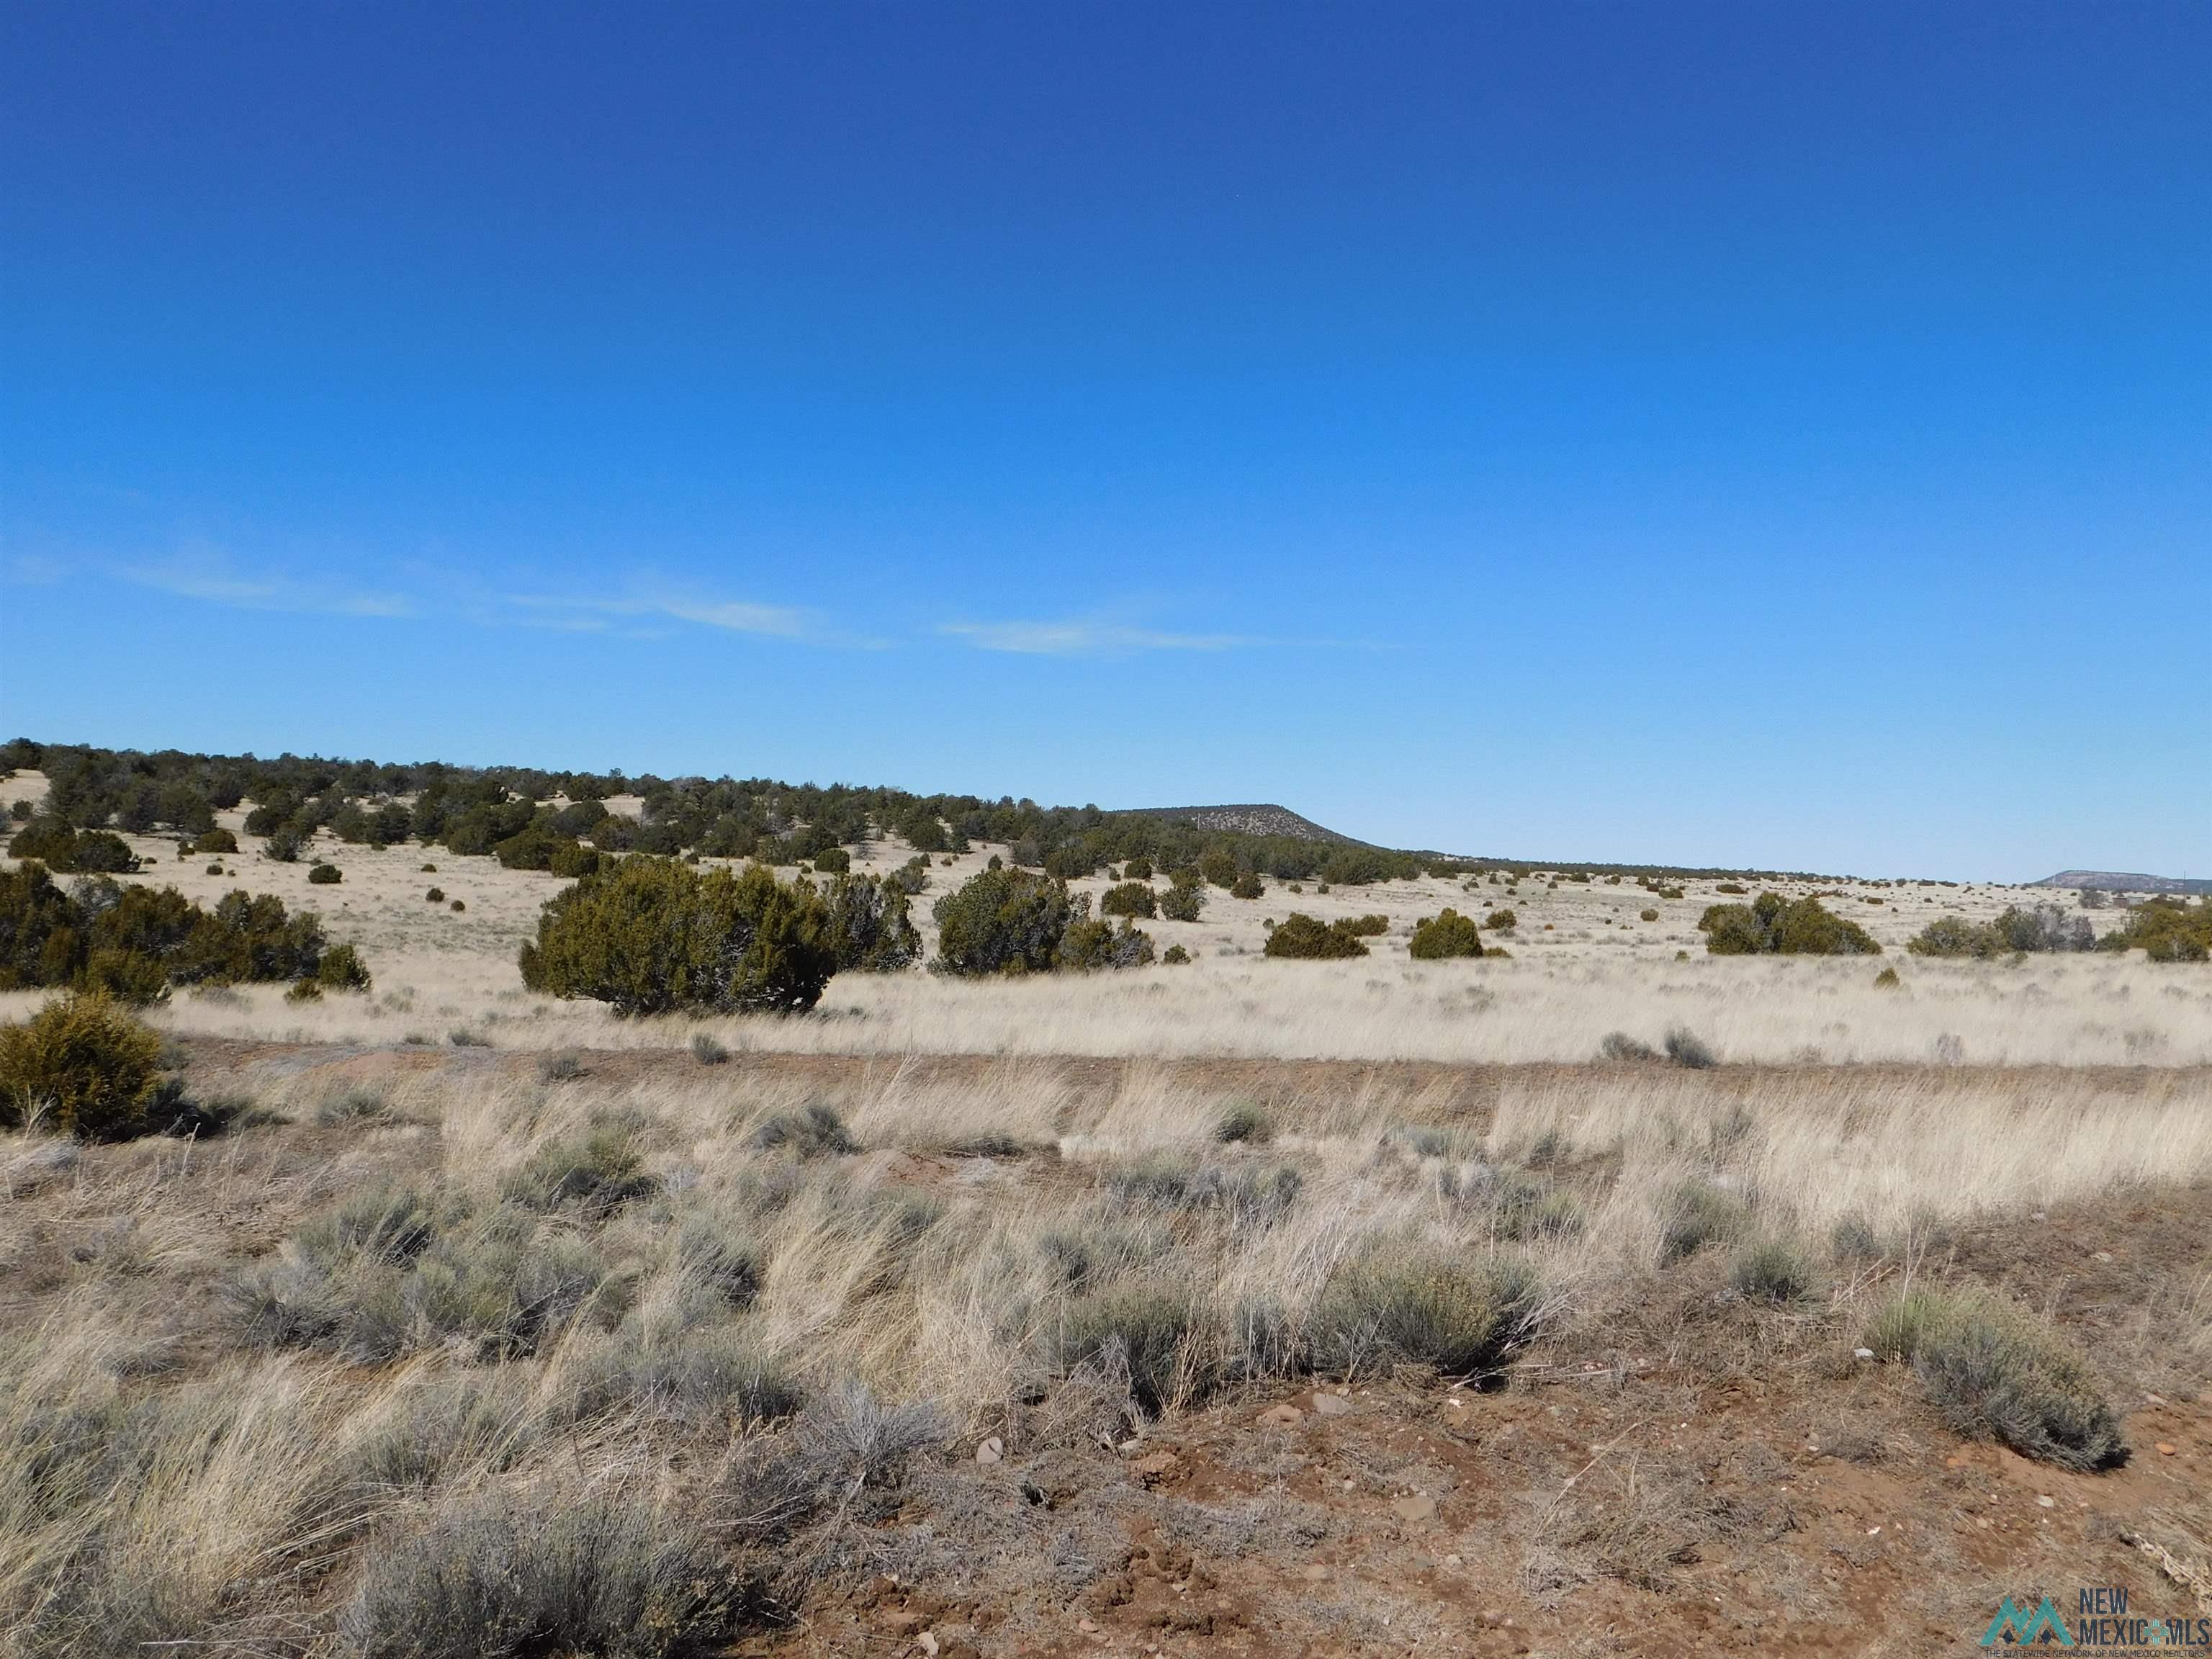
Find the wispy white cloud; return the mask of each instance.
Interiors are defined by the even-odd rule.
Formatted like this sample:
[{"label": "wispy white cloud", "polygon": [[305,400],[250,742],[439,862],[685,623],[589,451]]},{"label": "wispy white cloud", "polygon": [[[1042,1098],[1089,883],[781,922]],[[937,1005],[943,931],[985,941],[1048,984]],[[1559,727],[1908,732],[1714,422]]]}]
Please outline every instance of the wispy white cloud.
[{"label": "wispy white cloud", "polygon": [[653,632],[672,624],[822,644],[866,644],[842,635],[802,609],[709,596],[664,586],[648,578],[612,592],[510,592],[456,573],[416,565],[390,586],[370,587],[243,565],[219,549],[195,544],[172,556],[115,568],[115,574],[137,585],[202,602],[240,609],[394,618],[422,617],[458,617],[490,627],[528,627],[579,633]]},{"label": "wispy white cloud", "polygon": [[1240,635],[1182,634],[1095,620],[1018,621],[984,623],[964,622],[943,624],[938,631],[981,649],[1007,653],[1057,656],[1095,656],[1160,651],[1217,652],[1262,644],[1267,641]]},{"label": "wispy white cloud", "polygon": [[799,609],[738,601],[670,597],[516,594],[501,599],[538,625],[593,632],[619,620],[665,619],[738,633],[789,639],[812,637],[821,632],[809,613]]},{"label": "wispy white cloud", "polygon": [[159,561],[122,567],[119,574],[132,583],[179,596],[243,609],[389,617],[410,616],[416,609],[406,595],[393,591],[377,591],[280,572],[247,572],[219,551],[194,548]]}]

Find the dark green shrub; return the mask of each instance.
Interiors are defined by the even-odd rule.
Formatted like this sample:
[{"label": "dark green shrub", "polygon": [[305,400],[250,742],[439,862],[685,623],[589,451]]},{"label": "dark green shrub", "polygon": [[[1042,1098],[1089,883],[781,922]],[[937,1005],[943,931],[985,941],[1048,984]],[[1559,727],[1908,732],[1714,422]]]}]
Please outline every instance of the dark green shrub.
[{"label": "dark green shrub", "polygon": [[1495,908],[1483,921],[1482,927],[1493,932],[1512,932],[1517,926],[1517,916],[1511,908]]},{"label": "dark green shrub", "polygon": [[307,879],[311,884],[336,884],[343,881],[343,872],[337,866],[328,863],[317,863],[312,866],[308,873]]},{"label": "dark green shrub", "polygon": [[1157,895],[1147,882],[1130,880],[1108,889],[1101,896],[1099,908],[1102,915],[1149,919],[1158,915]]},{"label": "dark green shrub", "polygon": [[466,908],[465,901],[459,898],[453,898],[448,904],[449,910],[453,913],[458,914],[465,912]]},{"label": "dark green shrub", "polygon": [[1134,857],[1125,861],[1122,872],[1123,878],[1127,881],[1149,883],[1155,872],[1152,862],[1148,858]]},{"label": "dark green shrub", "polygon": [[1154,960],[1154,944],[1149,934],[1135,928],[1125,917],[1117,928],[1105,921],[1080,915],[1068,926],[1055,957],[1056,966],[1069,970],[1116,969],[1147,965]]},{"label": "dark green shrub", "polygon": [[103,993],[91,992],[53,1000],[23,1024],[0,1027],[0,1125],[15,1127],[35,1119],[89,1139],[119,1139],[147,1131],[162,1094],[159,1036]]},{"label": "dark green shrub", "polygon": [[1714,890],[1717,892],[1733,895],[1743,895],[1748,890],[1743,884],[1731,882],[1717,883]]},{"label": "dark green shrub", "polygon": [[2131,907],[2126,927],[2110,934],[2101,943],[2102,948],[2120,951],[2141,947],[2150,961],[2164,963],[2202,963],[2212,958],[2212,896],[2194,903],[2167,897],[2154,897]]},{"label": "dark green shrub", "polygon": [[720,868],[704,872],[673,860],[635,855],[579,880],[545,904],[535,943],[525,944],[520,962],[525,983],[539,994],[605,1000],[623,1014],[654,1014],[690,1008],[722,1012],[811,1009],[837,966],[828,908],[811,886],[781,884],[768,870],[756,865],[737,877]]},{"label": "dark green shrub", "polygon": [[1689,1069],[1711,1069],[1718,1064],[1717,1057],[1711,1048],[1686,1028],[1678,1027],[1670,1030],[1663,1039],[1667,1057],[1676,1064]]},{"label": "dark green shrub", "polygon": [[1377,1243],[1340,1263],[1328,1280],[1313,1311],[1312,1340],[1315,1361],[1322,1370],[1346,1376],[1393,1360],[1432,1365],[1445,1376],[1470,1376],[1493,1370],[1510,1351],[1533,1334],[1537,1303],[1536,1276],[1526,1262],[1505,1256],[1471,1257],[1461,1250],[1432,1245]]},{"label": "dark green shrub", "polygon": [[1946,915],[1933,921],[1907,943],[1907,950],[1915,956],[1950,958],[1966,957],[1986,958],[2000,954],[2003,947],[1994,929],[1956,915]]},{"label": "dark green shrub", "polygon": [[1264,951],[1267,957],[1304,959],[1334,959],[1368,956],[1368,947],[1343,924],[1326,925],[1304,913],[1293,913],[1268,935]]},{"label": "dark green shrub", "polygon": [[209,830],[197,836],[191,843],[190,851],[198,854],[235,854],[240,849],[235,835],[228,830],[217,828]]},{"label": "dark green shrub", "polygon": [[1438,916],[1417,922],[1409,945],[1409,954],[1416,960],[1436,960],[1457,957],[1480,957],[1484,952],[1476,926],[1471,919],[1462,916],[1454,909],[1447,908]]},{"label": "dark green shrub", "polygon": [[1907,1292],[1881,1309],[1869,1326],[1864,1341],[1881,1358],[1910,1363],[1953,1431],[1967,1437],[1995,1439],[2022,1455],[2084,1473],[2118,1467],[2130,1455],[2116,1419],[2085,1358],[2063,1334],[2024,1310],[1980,1290],[1928,1289]]},{"label": "dark green shrub", "polygon": [[325,989],[366,991],[372,988],[372,977],[353,944],[347,943],[333,946],[324,951],[314,972],[314,982]]},{"label": "dark green shrub", "polygon": [[822,873],[837,874],[850,872],[851,859],[848,850],[841,847],[832,847],[822,849],[815,854],[812,860],[815,870]]},{"label": "dark green shrub", "polygon": [[1660,1057],[1657,1050],[1623,1032],[1613,1031],[1602,1037],[1599,1048],[1599,1058],[1604,1061],[1614,1063],[1653,1061]]},{"label": "dark green shrub", "polygon": [[1163,965],[1187,965],[1193,960],[1188,951],[1182,945],[1170,945],[1160,958]]},{"label": "dark green shrub", "polygon": [[548,852],[546,867],[550,873],[562,878],[574,879],[598,872],[604,856],[595,848],[572,840],[561,840],[553,842]]},{"label": "dark green shrub", "polygon": [[921,957],[921,941],[909,918],[907,890],[895,880],[842,875],[831,883],[826,896],[829,933],[839,971],[888,972],[903,970]]},{"label": "dark green shrub", "polygon": [[1721,955],[1778,953],[1835,955],[1880,954],[1881,947],[1858,924],[1830,913],[1815,897],[1785,902],[1778,894],[1763,893],[1753,905],[1715,905],[1707,908],[1698,926],[1707,935],[1709,953]]},{"label": "dark green shrub", "polygon": [[1385,936],[1389,929],[1388,917],[1379,914],[1368,914],[1356,917],[1342,919],[1334,925],[1352,936],[1364,939]]},{"label": "dark green shrub", "polygon": [[694,1033],[689,1046],[695,1059],[701,1065],[717,1065],[725,1063],[731,1058],[728,1048],[708,1032]]},{"label": "dark green shrub", "polygon": [[1247,871],[1241,873],[1231,885],[1230,890],[1232,896],[1244,900],[1255,900],[1264,896],[1266,889],[1257,873]]},{"label": "dark green shrub", "polygon": [[80,873],[127,873],[136,872],[141,864],[121,837],[106,830],[76,830],[58,819],[45,817],[36,818],[9,842],[9,854],[19,860],[35,860],[58,872]]},{"label": "dark green shrub", "polygon": [[939,971],[963,975],[1048,971],[1053,967],[1063,938],[1079,913],[1064,882],[1015,868],[984,871],[937,902],[933,912],[940,929],[939,952],[933,964]]},{"label": "dark green shrub", "polygon": [[1646,908],[1639,912],[1639,920],[1647,923],[1657,921],[1660,918],[1660,913],[1656,908]]},{"label": "dark green shrub", "polygon": [[1235,854],[1216,848],[1202,855],[1198,863],[1198,872],[1207,884],[1225,889],[1232,889],[1238,878],[1240,870]]},{"label": "dark green shrub", "polygon": [[1200,884],[1177,881],[1166,892],[1158,896],[1158,912],[1164,919],[1194,923],[1200,920],[1206,901],[1206,890]]}]

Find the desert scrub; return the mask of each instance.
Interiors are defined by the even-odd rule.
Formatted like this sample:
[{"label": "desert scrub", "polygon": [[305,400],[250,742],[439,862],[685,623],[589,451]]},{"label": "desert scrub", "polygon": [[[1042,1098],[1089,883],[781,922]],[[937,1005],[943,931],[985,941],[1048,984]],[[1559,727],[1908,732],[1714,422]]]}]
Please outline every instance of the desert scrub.
[{"label": "desert scrub", "polygon": [[160,1037],[102,992],[73,994],[51,1001],[25,1023],[0,1029],[0,1126],[15,1127],[35,1121],[90,1139],[119,1139],[146,1132],[162,1093]]},{"label": "desert scrub", "polygon": [[1718,1063],[1717,1057],[1712,1049],[1694,1033],[1682,1027],[1670,1029],[1663,1039],[1666,1055],[1673,1062],[1687,1069],[1700,1070],[1714,1068]]},{"label": "desert scrub", "polygon": [[501,1182],[501,1195],[512,1202],[538,1209],[550,1209],[572,1201],[590,1213],[601,1216],[655,1189],[657,1183],[643,1172],[636,1122],[627,1116],[611,1115],[595,1119],[580,1136],[543,1145]]},{"label": "desert scrub", "polygon": [[1247,901],[1256,900],[1263,896],[1266,890],[1264,884],[1255,872],[1248,870],[1240,873],[1228,889],[1233,897]]},{"label": "desert scrub", "polygon": [[1995,1439],[2021,1455],[2081,1472],[2118,1467],[2129,1456],[2115,1417],[2083,1355],[2051,1324],[1985,1290],[1929,1288],[1905,1292],[1879,1310],[1867,1328],[1864,1342],[1881,1359],[1910,1364],[1948,1425],[1965,1437]]},{"label": "desert scrub", "polygon": [[1705,1182],[1693,1180],[1681,1183],[1668,1195],[1662,1215],[1659,1254],[1662,1266],[1678,1262],[1711,1243],[1733,1242],[1748,1230],[1748,1208],[1739,1197]]},{"label": "desert scrub", "polygon": [[556,1407],[556,1417],[571,1425],[612,1416],[631,1420],[646,1417],[702,1429],[739,1430],[793,1414],[804,1401],[799,1386],[781,1367],[764,1355],[749,1333],[726,1325],[640,1335],[624,1328],[569,1358],[568,1397]]},{"label": "desert scrub", "polygon": [[1343,922],[1328,925],[1308,915],[1293,912],[1268,934],[1263,951],[1267,957],[1297,959],[1336,959],[1368,956],[1368,946]]},{"label": "desert scrub", "polygon": [[1063,1304],[1053,1340],[1054,1363],[1063,1370],[1095,1367],[1110,1377],[1126,1376],[1132,1397],[1148,1415],[1201,1399],[1217,1379],[1218,1366],[1192,1288],[1173,1283],[1132,1278],[1114,1282],[1092,1293],[1073,1297]]},{"label": "desert scrub", "polygon": [[326,862],[318,862],[312,866],[308,872],[307,880],[313,884],[336,884],[343,881],[343,873],[338,866]]},{"label": "desert scrub", "polygon": [[905,969],[921,957],[921,938],[909,918],[908,888],[897,879],[839,875],[827,890],[828,930],[838,971],[889,973]]},{"label": "desert scrub", "polygon": [[1484,919],[1480,926],[1492,932],[1512,932],[1517,927],[1517,916],[1515,911],[1508,907],[1492,909]]},{"label": "desert scrub", "polygon": [[731,1631],[737,1594],[726,1561],[697,1523],[610,1489],[565,1491],[509,1482],[479,1491],[442,1494],[412,1533],[383,1538],[368,1552],[362,1584],[339,1619],[341,1650],[359,1659],[514,1659],[556,1652],[606,1656],[608,1659],[655,1659]]},{"label": "desert scrub", "polygon": [[1182,880],[1179,872],[1168,890],[1158,896],[1159,914],[1163,919],[1188,922],[1197,922],[1202,915],[1207,896],[1203,886],[1195,880]]},{"label": "desert scrub", "polygon": [[1370,913],[1356,917],[1343,919],[1336,925],[1352,936],[1364,939],[1384,936],[1389,931],[1389,920],[1384,915]]},{"label": "desert scrub", "polygon": [[782,1152],[803,1159],[825,1156],[848,1156],[862,1150],[833,1108],[817,1102],[797,1112],[776,1114],[763,1121],[755,1129],[750,1139],[756,1150]]},{"label": "desert scrub", "polygon": [[1713,955],[1785,954],[1844,955],[1879,954],[1881,947],[1856,923],[1833,915],[1813,896],[1788,902],[1771,891],[1762,893],[1751,905],[1720,904],[1707,907],[1697,926],[1707,937],[1707,951]]},{"label": "desert scrub", "polygon": [[1099,908],[1101,915],[1148,919],[1155,918],[1158,912],[1157,896],[1149,883],[1131,879],[1109,888],[1100,897]]},{"label": "desert scrub", "polygon": [[738,876],[719,868],[702,872],[672,859],[627,857],[565,889],[544,907],[536,940],[521,948],[523,981],[533,991],[565,998],[584,997],[608,1003],[621,1015],[654,1014],[683,1009],[785,1012],[812,1008],[838,963],[830,908],[810,884],[781,884],[764,866],[754,866]]},{"label": "desert scrub", "polygon": [[1272,1121],[1264,1110],[1251,1102],[1237,1102],[1230,1106],[1216,1122],[1213,1138],[1224,1144],[1243,1143],[1263,1146],[1273,1139],[1274,1130]]},{"label": "desert scrub", "polygon": [[1730,1285],[1747,1300],[1781,1306],[1807,1299],[1814,1291],[1815,1279],[1812,1262],[1802,1250],[1785,1240],[1766,1238],[1750,1241],[1739,1247],[1730,1262]]},{"label": "desert scrub", "polygon": [[1417,960],[1437,960],[1458,957],[1480,957],[1484,952],[1474,921],[1448,907],[1437,917],[1422,919],[1415,927],[1409,945],[1409,956]]},{"label": "desert scrub", "polygon": [[1624,1032],[1613,1031],[1607,1034],[1601,1041],[1598,1052],[1600,1060],[1610,1063],[1638,1063],[1657,1060],[1661,1056],[1656,1049]]},{"label": "desert scrub", "polygon": [[1064,882],[1013,867],[984,871],[937,902],[932,912],[940,928],[939,951],[932,964],[939,972],[964,976],[1047,971],[1053,967],[1062,939],[1079,911]]},{"label": "desert scrub", "polygon": [[695,1060],[704,1066],[726,1063],[731,1055],[728,1048],[708,1032],[696,1032],[690,1039],[689,1048]]},{"label": "desert scrub", "polygon": [[1069,970],[1116,969],[1149,965],[1155,958],[1154,943],[1150,935],[1123,919],[1117,929],[1103,920],[1094,921],[1079,915],[1065,932],[1054,957],[1055,966]]},{"label": "desert scrub", "polygon": [[1338,1265],[1326,1283],[1311,1315],[1311,1339],[1315,1364],[1325,1371],[1347,1376],[1393,1361],[1431,1365],[1445,1376],[1472,1376],[1494,1370],[1510,1352],[1532,1336],[1536,1321],[1538,1285],[1533,1267],[1516,1257],[1478,1255],[1434,1244],[1387,1245],[1378,1242]]}]

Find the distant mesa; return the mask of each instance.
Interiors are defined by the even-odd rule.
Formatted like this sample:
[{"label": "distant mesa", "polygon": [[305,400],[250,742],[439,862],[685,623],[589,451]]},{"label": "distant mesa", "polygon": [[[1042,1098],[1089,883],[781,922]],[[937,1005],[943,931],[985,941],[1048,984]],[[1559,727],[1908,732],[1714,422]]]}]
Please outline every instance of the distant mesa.
[{"label": "distant mesa", "polygon": [[1127,810],[1128,815],[1151,817],[1184,822],[1203,830],[1287,837],[1331,843],[1359,846],[1368,845],[1326,828],[1284,806],[1274,804],[1246,804]]},{"label": "distant mesa", "polygon": [[2136,873],[2080,870],[2067,870],[2026,885],[2036,887],[2059,888],[2140,894],[2212,894],[2212,878],[2172,878]]}]

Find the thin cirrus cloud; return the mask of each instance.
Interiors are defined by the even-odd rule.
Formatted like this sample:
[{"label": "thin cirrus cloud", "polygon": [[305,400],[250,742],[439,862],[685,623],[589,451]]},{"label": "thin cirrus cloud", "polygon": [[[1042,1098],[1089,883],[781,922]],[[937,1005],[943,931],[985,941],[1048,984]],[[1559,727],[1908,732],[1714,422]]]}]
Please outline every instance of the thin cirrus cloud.
[{"label": "thin cirrus cloud", "polygon": [[281,573],[245,571],[220,554],[188,552],[159,562],[123,567],[121,575],[137,585],[190,599],[243,609],[379,617],[402,617],[414,614],[416,608],[406,594],[300,579]]},{"label": "thin cirrus cloud", "polygon": [[943,624],[938,632],[982,650],[1016,654],[1068,657],[1114,655],[1156,651],[1217,652],[1266,643],[1251,637],[1227,635],[1189,635],[1089,620],[1038,621],[1019,620],[988,623],[964,622]]},{"label": "thin cirrus cloud", "polygon": [[237,609],[399,619],[429,616],[458,617],[486,626],[533,627],[586,633],[651,632],[658,623],[679,623],[738,634],[819,643],[851,643],[823,626],[811,613],[796,608],[647,590],[608,594],[505,592],[422,570],[416,581],[373,588],[296,577],[283,572],[246,568],[218,550],[192,549],[167,558],[120,567],[116,574],[133,584],[176,596]]}]

